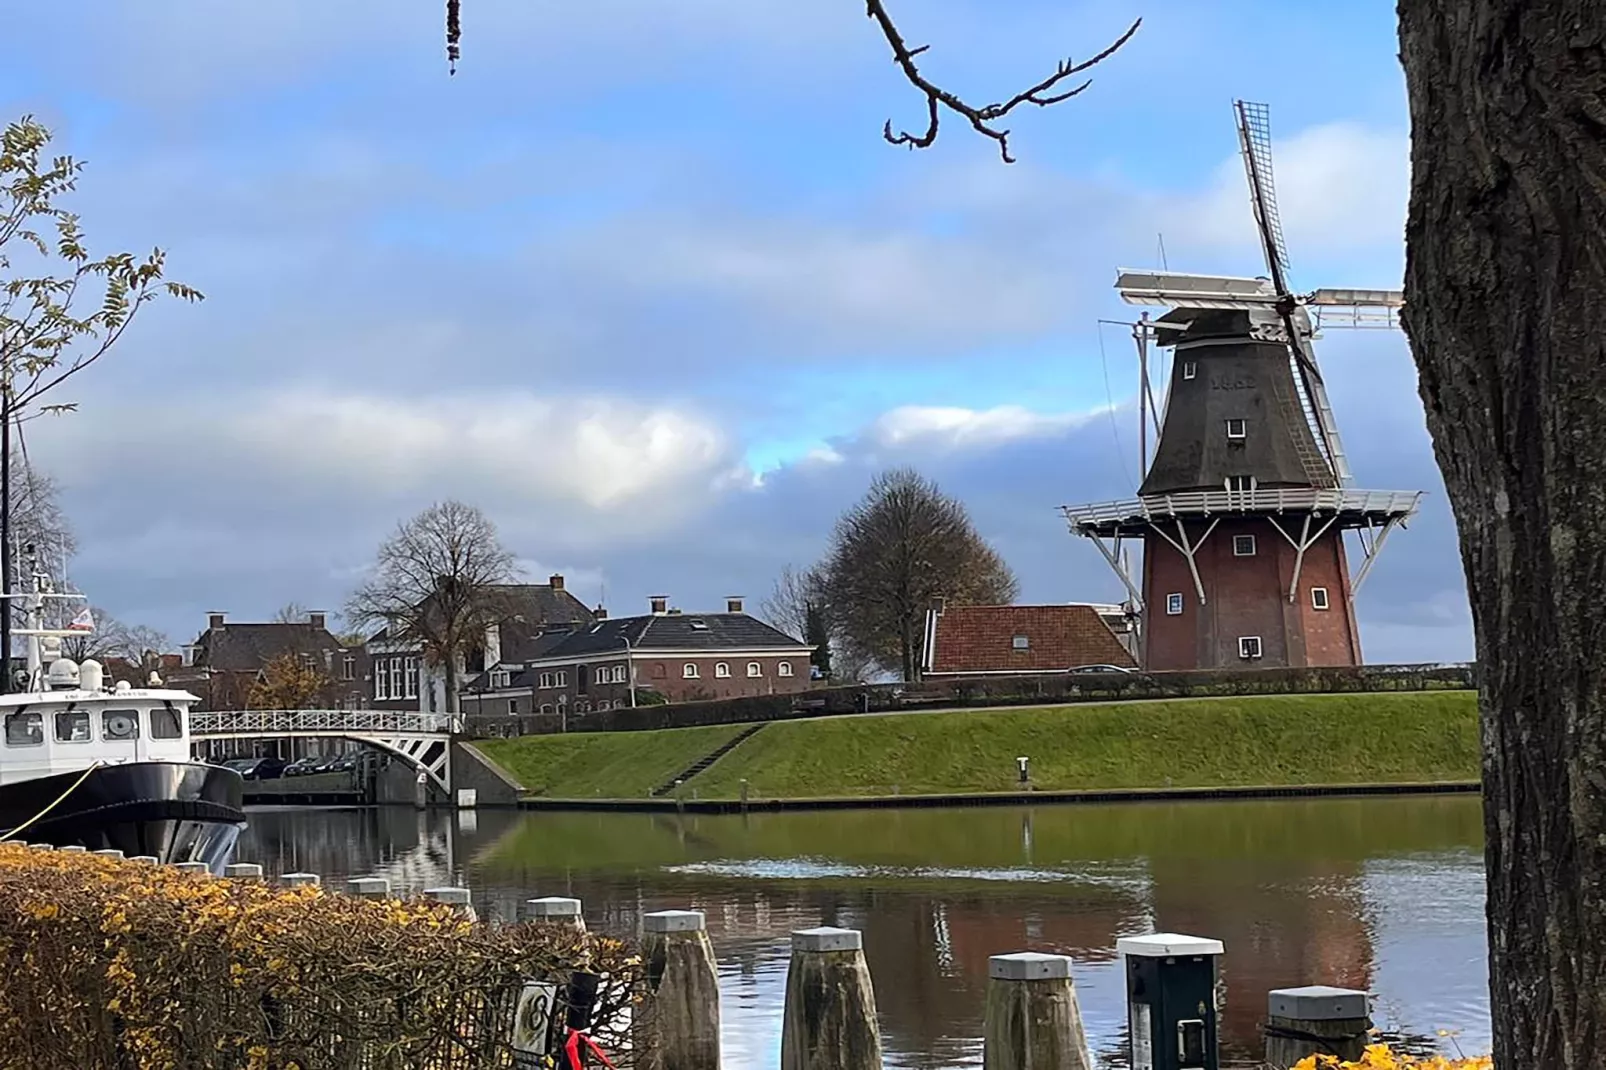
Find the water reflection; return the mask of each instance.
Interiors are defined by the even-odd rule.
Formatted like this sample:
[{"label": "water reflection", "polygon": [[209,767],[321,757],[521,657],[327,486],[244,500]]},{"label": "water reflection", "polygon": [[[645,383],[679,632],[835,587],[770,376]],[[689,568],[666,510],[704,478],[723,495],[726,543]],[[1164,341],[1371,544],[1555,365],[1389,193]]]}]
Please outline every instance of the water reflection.
[{"label": "water reflection", "polygon": [[1222,1037],[1228,1054],[1243,1060],[1257,1055],[1267,990],[1310,982],[1376,991],[1381,1024],[1428,1035],[1438,1028],[1461,1028],[1463,1046],[1486,1047],[1480,810],[1476,798],[1450,797],[706,816],[598,814],[418,813],[406,809],[255,811],[239,855],[279,871],[306,868],[332,880],[377,872],[406,889],[466,882],[486,915],[513,918],[523,898],[557,893],[582,898],[592,928],[633,933],[643,911],[688,906],[704,910],[721,960],[727,1065],[735,1070],[775,1066],[789,931],[821,923],[864,929],[890,1066],[942,1068],[977,1065],[987,956],[1012,949],[1054,950],[1072,955],[1091,1042],[1111,1062],[1124,1044],[1124,1001],[1115,938],[1160,929],[1217,937],[1226,943]]}]

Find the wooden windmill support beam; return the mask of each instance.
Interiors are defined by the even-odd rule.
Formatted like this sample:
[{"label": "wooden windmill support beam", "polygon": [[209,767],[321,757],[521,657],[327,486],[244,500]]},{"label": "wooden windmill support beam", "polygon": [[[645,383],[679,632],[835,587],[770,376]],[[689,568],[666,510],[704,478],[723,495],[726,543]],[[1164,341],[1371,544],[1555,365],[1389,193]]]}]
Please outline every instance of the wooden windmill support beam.
[{"label": "wooden windmill support beam", "polygon": [[1154,531],[1186,557],[1195,586],[1200,605],[1205,605],[1207,601],[1195,556],[1198,550],[1208,538],[1221,519],[1217,517],[1211,519],[1210,523],[1198,540],[1190,546],[1186,534],[1184,521],[1180,518],[1175,519],[1179,541],[1171,539],[1160,526],[1156,525]]},{"label": "wooden windmill support beam", "polygon": [[1113,537],[1113,550],[1105,545],[1104,539],[1097,534],[1085,533],[1091,539],[1129,592],[1139,613],[1143,613],[1144,607],[1143,600],[1128,571],[1122,563],[1120,556],[1120,535]]},{"label": "wooden windmill support beam", "polygon": [[1271,520],[1272,525],[1296,549],[1296,555],[1293,572],[1288,592],[1288,600],[1291,605],[1296,602],[1299,579],[1302,573],[1303,560],[1307,550],[1318,541],[1337,520],[1337,514],[1331,517],[1312,535],[1309,530],[1315,514],[1307,513],[1304,517],[1300,538],[1296,541],[1275,519]]},{"label": "wooden windmill support beam", "polygon": [[1387,519],[1372,545],[1369,551],[1365,552],[1364,562],[1351,583],[1351,598],[1355,595],[1361,587],[1382,550],[1389,533],[1397,527],[1404,527],[1405,518],[1400,516],[1392,516]]}]

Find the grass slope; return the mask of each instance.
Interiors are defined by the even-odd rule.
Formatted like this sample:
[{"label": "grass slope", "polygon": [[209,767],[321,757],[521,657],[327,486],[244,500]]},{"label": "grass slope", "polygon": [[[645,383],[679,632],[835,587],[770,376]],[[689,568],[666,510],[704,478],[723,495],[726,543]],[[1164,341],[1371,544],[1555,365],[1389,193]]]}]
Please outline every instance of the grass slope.
[{"label": "grass slope", "polygon": [[755,798],[1008,791],[1016,788],[1016,755],[1030,756],[1033,785],[1041,790],[1474,780],[1479,776],[1480,752],[1475,697],[1472,692],[1417,692],[1351,695],[1265,696],[943,713],[866,716],[785,722],[768,725],[690,783],[702,798],[734,797],[745,777]]},{"label": "grass slope", "polygon": [[484,754],[518,779],[530,793],[557,798],[641,798],[738,734],[746,725],[733,725],[644,732],[580,733],[480,741],[476,745]]}]

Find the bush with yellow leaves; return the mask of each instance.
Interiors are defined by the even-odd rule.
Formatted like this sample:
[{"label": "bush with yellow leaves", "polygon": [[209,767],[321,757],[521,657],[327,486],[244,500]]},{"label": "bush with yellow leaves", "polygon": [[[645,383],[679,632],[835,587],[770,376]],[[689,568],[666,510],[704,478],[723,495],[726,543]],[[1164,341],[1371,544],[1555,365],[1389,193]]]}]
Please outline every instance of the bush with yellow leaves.
[{"label": "bush with yellow leaves", "polygon": [[600,974],[595,1036],[622,1067],[630,1062],[621,1034],[640,973],[639,960],[617,941],[545,924],[487,925],[468,921],[448,906],[423,900],[375,900],[190,874],[160,865],[0,844],[0,1068],[110,1070],[207,1067],[234,1070],[323,1070],[327,1068],[464,1070],[515,1065],[509,1039],[519,995],[529,980],[564,984],[576,969]]},{"label": "bush with yellow leaves", "polygon": [[1492,1070],[1492,1059],[1488,1056],[1453,1059],[1443,1056],[1416,1057],[1394,1053],[1387,1045],[1377,1044],[1367,1046],[1361,1059],[1357,1061],[1341,1061],[1331,1056],[1313,1056],[1305,1058],[1295,1065],[1294,1070]]}]

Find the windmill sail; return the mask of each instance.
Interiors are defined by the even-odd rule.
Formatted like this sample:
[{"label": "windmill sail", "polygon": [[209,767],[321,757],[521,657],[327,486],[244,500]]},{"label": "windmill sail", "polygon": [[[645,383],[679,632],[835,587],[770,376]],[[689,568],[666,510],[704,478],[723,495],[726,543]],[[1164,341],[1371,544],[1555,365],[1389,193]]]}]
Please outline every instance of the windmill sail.
[{"label": "windmill sail", "polygon": [[1286,333],[1301,410],[1314,431],[1329,466],[1340,484],[1349,482],[1351,474],[1322,378],[1311,344],[1308,319],[1294,315],[1297,303],[1287,280],[1289,262],[1275,194],[1270,141],[1269,108],[1265,105],[1237,100],[1238,129],[1255,218],[1261,237],[1261,246]]}]

